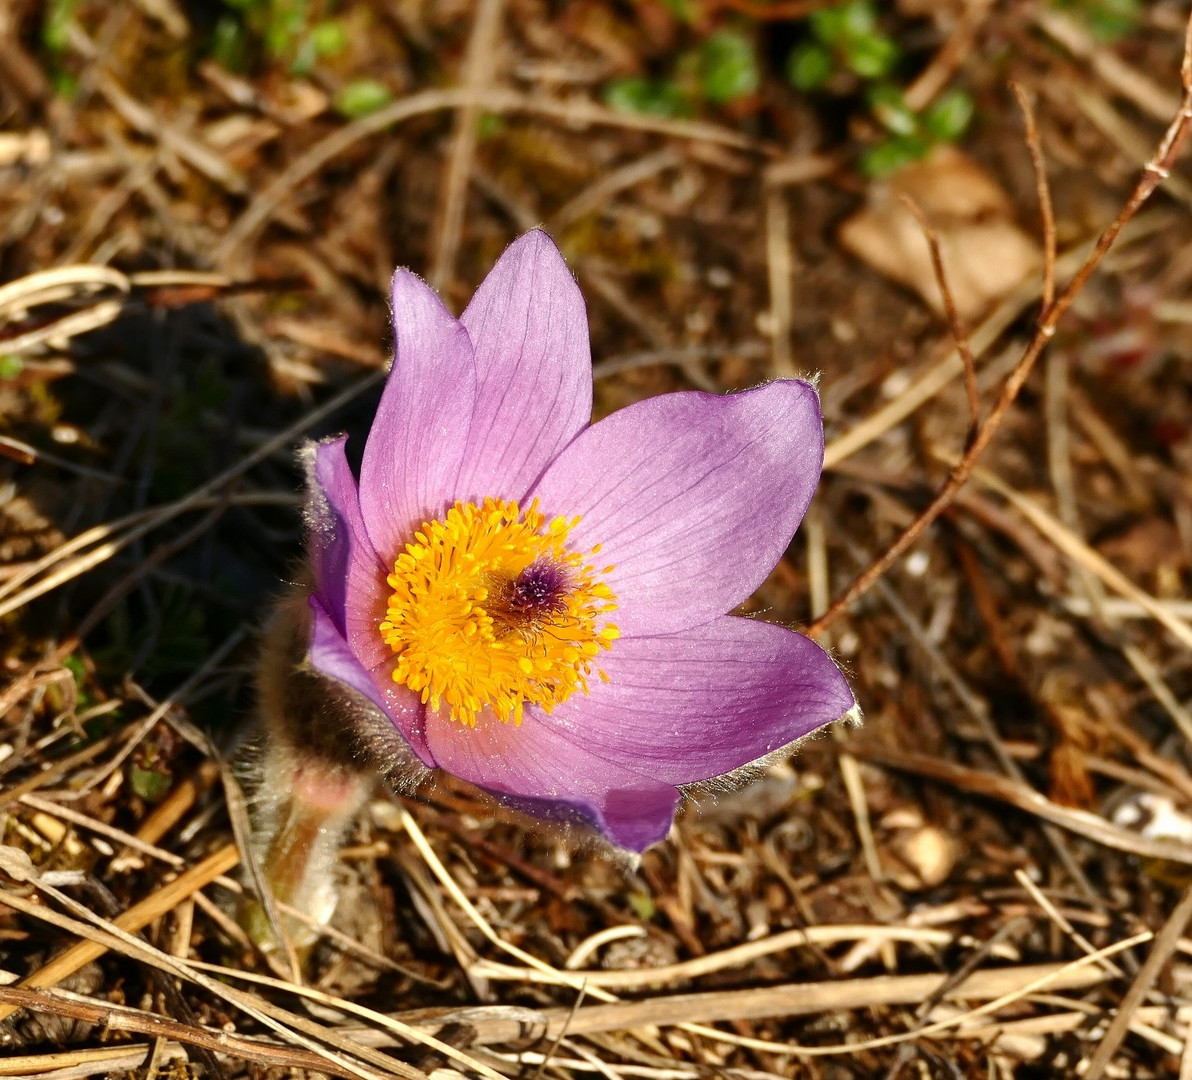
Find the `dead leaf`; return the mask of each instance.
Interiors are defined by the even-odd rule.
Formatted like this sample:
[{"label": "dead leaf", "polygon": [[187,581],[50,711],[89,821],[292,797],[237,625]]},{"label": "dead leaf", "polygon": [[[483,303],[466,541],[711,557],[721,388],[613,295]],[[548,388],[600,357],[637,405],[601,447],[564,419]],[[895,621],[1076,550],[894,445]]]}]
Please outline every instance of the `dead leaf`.
[{"label": "dead leaf", "polygon": [[23,884],[36,881],[40,874],[26,851],[15,847],[6,845],[0,845],[0,872],[15,882]]},{"label": "dead leaf", "polygon": [[1011,291],[1042,264],[1038,244],[1013,222],[1010,201],[995,180],[979,165],[952,147],[940,146],[924,159],[871,186],[867,206],[848,219],[839,230],[842,246],[882,274],[915,290],[937,313],[944,313],[943,299],[932,263],[930,248],[919,221],[902,200],[907,197],[921,209],[937,233],[948,285],[961,318],[970,322]]}]

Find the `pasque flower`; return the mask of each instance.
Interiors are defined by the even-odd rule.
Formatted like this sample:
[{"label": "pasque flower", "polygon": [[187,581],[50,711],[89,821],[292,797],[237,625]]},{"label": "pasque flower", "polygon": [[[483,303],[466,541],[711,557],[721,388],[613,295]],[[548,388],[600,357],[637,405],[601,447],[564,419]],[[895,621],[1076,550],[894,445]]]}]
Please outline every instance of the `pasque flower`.
[{"label": "pasque flower", "polygon": [[642,850],[668,834],[682,786],[728,774],[854,709],[854,697],[831,659],[811,640],[778,625],[725,614],[749,597],[784,553],[817,485],[823,458],[822,422],[816,390],[805,381],[782,380],[736,394],[672,393],[636,403],[590,426],[592,379],[585,304],[558,251],[544,233],[535,230],[510,245],[457,321],[418,276],[400,269],[392,281],[395,359],[363,451],[359,483],[345,459],[345,437],[318,443],[310,456],[310,543],[314,577],[308,664],[372,702],[422,765],[444,769],[533,814],[587,820],[623,849]]}]

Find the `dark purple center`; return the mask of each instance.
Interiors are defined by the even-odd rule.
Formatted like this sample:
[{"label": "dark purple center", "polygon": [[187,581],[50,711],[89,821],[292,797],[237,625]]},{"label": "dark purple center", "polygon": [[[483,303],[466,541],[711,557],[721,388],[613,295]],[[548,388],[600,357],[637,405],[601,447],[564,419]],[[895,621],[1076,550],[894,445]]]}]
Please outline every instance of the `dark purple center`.
[{"label": "dark purple center", "polygon": [[572,586],[571,578],[564,567],[548,559],[541,559],[522,570],[516,577],[492,583],[488,601],[485,605],[496,625],[498,635],[513,634],[533,636],[545,629],[553,617],[566,609],[566,597]]},{"label": "dark purple center", "polygon": [[527,567],[509,583],[505,599],[511,611],[530,618],[540,617],[561,610],[570,583],[565,570],[556,563],[549,560],[540,560]]}]

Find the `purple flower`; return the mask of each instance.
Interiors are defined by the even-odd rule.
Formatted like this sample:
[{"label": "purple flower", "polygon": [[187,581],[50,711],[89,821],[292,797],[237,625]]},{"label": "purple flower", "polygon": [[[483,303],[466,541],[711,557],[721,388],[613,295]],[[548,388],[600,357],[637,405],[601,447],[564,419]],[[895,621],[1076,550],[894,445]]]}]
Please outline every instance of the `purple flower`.
[{"label": "purple flower", "polygon": [[852,711],[855,699],[831,659],[812,641],[780,626],[725,614],[755,591],[784,552],[815,490],[823,460],[822,422],[816,390],[805,381],[783,380],[727,396],[681,391],[636,403],[589,427],[593,381],[584,301],[557,250],[545,234],[535,230],[511,244],[457,321],[428,286],[408,270],[398,270],[391,286],[397,351],[364,451],[358,484],[344,456],[345,437],[319,443],[311,456],[311,552],[315,576],[309,663],[382,709],[415,756],[540,816],[586,819],[619,846],[639,851],[666,836],[684,785],[727,774]]}]

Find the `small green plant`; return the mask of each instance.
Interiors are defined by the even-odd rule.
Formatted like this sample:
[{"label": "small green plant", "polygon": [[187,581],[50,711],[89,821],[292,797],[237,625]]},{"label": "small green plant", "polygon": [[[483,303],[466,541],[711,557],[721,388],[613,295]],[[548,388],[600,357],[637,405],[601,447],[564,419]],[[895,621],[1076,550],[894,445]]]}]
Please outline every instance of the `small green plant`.
[{"label": "small green plant", "polygon": [[704,97],[713,104],[722,105],[755,94],[762,82],[755,48],[750,38],[735,30],[727,29],[718,32],[705,39],[700,48],[700,82]]},{"label": "small green plant", "polygon": [[901,54],[897,43],[881,29],[877,6],[870,0],[852,0],[814,13],[808,20],[809,38],[790,51],[785,72],[791,84],[804,92],[831,90],[855,94],[859,84],[872,115],[885,133],[881,140],[868,148],[861,158],[861,168],[870,176],[886,174],[925,156],[934,144],[958,140],[973,119],[975,107],[971,96],[959,88],[946,91],[919,114],[906,105],[902,89],[894,81]]},{"label": "small green plant", "polygon": [[70,100],[77,90],[77,78],[64,66],[69,54],[70,34],[79,0],[52,0],[45,7],[41,30],[42,44],[48,54],[47,72],[55,94],[59,97]]},{"label": "small green plant", "polygon": [[43,45],[52,53],[57,54],[64,53],[68,50],[70,29],[78,0],[52,0],[46,7],[41,33]]},{"label": "small green plant", "polygon": [[613,80],[605,85],[603,97],[607,105],[619,111],[662,117],[679,118],[694,115],[701,101],[717,107],[751,98],[758,91],[762,80],[761,66],[752,36],[739,29],[726,26],[706,36],[694,48],[679,54],[667,75],[660,77],[632,76]]},{"label": "small green plant", "polygon": [[896,42],[881,31],[875,5],[868,0],[851,0],[844,4],[815,12],[808,20],[811,38],[793,49],[787,61],[787,78],[798,89],[807,91],[823,88],[837,71],[844,70],[859,78],[867,80],[885,78],[891,74],[901,55]]},{"label": "small green plant", "polygon": [[363,79],[345,84],[335,95],[333,105],[336,111],[346,118],[354,119],[376,111],[390,102],[393,97],[392,92],[380,81],[369,79]]},{"label": "small green plant", "polygon": [[1137,29],[1143,10],[1141,0],[1053,0],[1053,7],[1070,11],[1083,21],[1097,38],[1104,42],[1114,42]]},{"label": "small green plant", "polygon": [[650,79],[643,76],[632,76],[611,81],[604,89],[604,100],[609,107],[621,112],[672,118],[683,117],[691,113],[691,105],[687,97],[672,79]]},{"label": "small green plant", "polygon": [[311,0],[222,0],[228,10],[218,19],[212,35],[210,50],[214,59],[229,70],[246,71],[259,59],[272,63],[284,63],[293,75],[308,74],[320,58],[338,56],[348,45],[347,31],[339,21],[326,17],[330,4]]},{"label": "small green plant", "polygon": [[925,156],[933,146],[939,143],[956,141],[968,127],[975,113],[975,106],[970,94],[956,87],[944,92],[923,113],[916,113],[907,107],[900,90],[888,84],[873,86],[867,96],[873,115],[888,133],[885,138],[865,151],[861,158],[862,169],[869,177],[885,175]]},{"label": "small green plant", "polygon": [[151,804],[159,802],[169,791],[172,781],[172,777],[168,769],[151,754],[145,754],[142,760],[133,761],[129,769],[129,779],[133,791],[138,797]]}]

